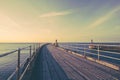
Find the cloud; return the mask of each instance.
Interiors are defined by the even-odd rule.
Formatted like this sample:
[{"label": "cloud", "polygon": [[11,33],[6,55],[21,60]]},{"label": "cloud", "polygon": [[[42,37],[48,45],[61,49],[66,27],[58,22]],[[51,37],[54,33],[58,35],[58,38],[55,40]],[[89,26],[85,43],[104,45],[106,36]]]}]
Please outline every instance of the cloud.
[{"label": "cloud", "polygon": [[102,24],[109,20],[112,16],[114,16],[115,13],[120,10],[120,7],[118,7],[114,9],[105,15],[101,17],[89,25],[90,28],[94,28],[97,27]]},{"label": "cloud", "polygon": [[51,12],[40,15],[41,18],[53,17],[58,16],[62,16],[67,15],[73,13],[70,11],[65,11],[61,12]]}]

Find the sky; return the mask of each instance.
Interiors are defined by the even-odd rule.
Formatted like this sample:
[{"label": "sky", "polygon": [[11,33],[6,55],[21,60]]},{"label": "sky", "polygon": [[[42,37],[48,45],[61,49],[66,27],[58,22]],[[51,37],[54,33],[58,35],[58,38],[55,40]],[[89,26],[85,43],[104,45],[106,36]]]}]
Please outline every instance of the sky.
[{"label": "sky", "polygon": [[0,42],[53,42],[57,39],[60,42],[88,42],[92,39],[96,42],[120,42],[120,0],[0,0]]}]

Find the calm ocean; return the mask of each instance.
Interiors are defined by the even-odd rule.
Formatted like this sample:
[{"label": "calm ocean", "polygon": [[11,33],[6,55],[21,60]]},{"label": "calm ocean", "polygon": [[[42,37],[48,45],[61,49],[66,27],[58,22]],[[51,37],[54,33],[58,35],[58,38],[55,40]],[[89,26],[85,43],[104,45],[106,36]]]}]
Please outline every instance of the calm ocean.
[{"label": "calm ocean", "polygon": [[[11,54],[1,57],[0,58],[0,80],[6,80],[10,75],[12,73],[15,71],[17,64],[17,52]],[[0,43],[0,55],[5,54],[5,53],[10,52],[14,50],[17,50],[19,48],[28,47],[26,46],[35,45],[32,43]],[[20,57],[21,64],[24,63],[24,60],[29,57],[29,49],[27,50],[22,50],[21,52],[21,56],[20,54],[21,58]]]},{"label": "calm ocean", "polygon": [[28,46],[33,45],[33,43],[0,43],[0,54],[7,53],[5,52],[10,52],[12,50],[16,50],[16,49]]}]

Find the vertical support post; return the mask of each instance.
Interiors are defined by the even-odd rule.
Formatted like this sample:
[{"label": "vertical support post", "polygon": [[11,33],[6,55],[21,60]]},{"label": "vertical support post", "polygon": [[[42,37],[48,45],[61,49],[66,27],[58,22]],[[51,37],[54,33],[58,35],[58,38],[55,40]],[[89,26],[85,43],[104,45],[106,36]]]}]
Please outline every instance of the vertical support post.
[{"label": "vertical support post", "polygon": [[37,52],[37,42],[35,45],[35,52]]},{"label": "vertical support post", "polygon": [[86,49],[84,44],[84,58],[86,58]]},{"label": "vertical support post", "polygon": [[30,46],[30,60],[31,58],[31,54],[32,46]]},{"label": "vertical support post", "polygon": [[20,76],[20,47],[18,50],[18,62],[17,66],[18,70],[17,75],[17,80],[19,80]]},{"label": "vertical support post", "polygon": [[38,46],[39,43],[36,44],[37,48],[37,52],[38,50],[39,44]]},{"label": "vertical support post", "polygon": [[100,60],[100,52],[99,47],[100,49],[99,43],[97,47],[98,55],[98,60]]},{"label": "vertical support post", "polygon": [[34,54],[35,52],[35,43],[34,45]]},{"label": "vertical support post", "polygon": [[39,49],[41,47],[41,43],[39,43]]}]

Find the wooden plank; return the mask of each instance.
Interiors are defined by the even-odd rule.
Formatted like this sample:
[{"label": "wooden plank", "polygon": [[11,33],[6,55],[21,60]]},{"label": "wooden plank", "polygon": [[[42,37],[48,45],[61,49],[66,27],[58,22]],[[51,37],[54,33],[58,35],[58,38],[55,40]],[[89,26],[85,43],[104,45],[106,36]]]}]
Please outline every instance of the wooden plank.
[{"label": "wooden plank", "polygon": [[[96,80],[100,79],[111,80],[119,80],[120,78],[120,76],[117,75],[120,75],[120,72],[114,70],[107,67],[93,62],[85,59],[84,58],[80,58],[79,56],[72,54],[71,54],[67,52],[56,48],[52,46],[48,46],[48,48],[52,55],[61,66],[65,71],[67,75],[71,75],[73,74],[69,73],[68,72],[67,68],[71,69],[69,70],[73,71],[72,70],[73,67],[74,71],[71,73],[74,73],[73,76],[74,77],[68,76],[69,77],[74,79],[76,76],[76,78],[80,76],[84,76],[86,78],[82,80],[88,79],[87,80],[91,79],[89,80]],[[68,65],[64,64],[64,62],[65,60],[67,64],[68,62]],[[74,72],[76,72],[79,74],[75,74]],[[109,71],[113,71],[113,73],[112,73]],[[70,68],[69,68],[71,65],[72,68]],[[79,80],[81,79],[77,79],[75,80]],[[113,74],[116,73],[116,75]]]},{"label": "wooden plank", "polygon": [[[49,70],[49,66],[48,66],[46,58],[46,54],[43,54],[43,66],[42,64],[43,68],[43,74],[42,72],[43,76],[43,80],[49,80],[47,79],[52,80],[50,74]],[[44,48],[44,50],[45,50],[45,49]]]},{"label": "wooden plank", "polygon": [[[40,76],[39,79],[42,80],[120,80],[120,72],[117,71],[105,66],[99,64],[85,59],[80,57],[80,56],[75,55],[55,47],[50,45],[48,45],[43,48],[41,53],[39,53],[43,55],[37,58],[40,58],[40,60],[38,59],[40,61],[39,65],[37,64],[35,64],[39,66],[38,68],[37,66],[38,72],[35,74],[42,74],[42,79]],[[40,70],[39,69],[42,69],[42,71]]]}]

